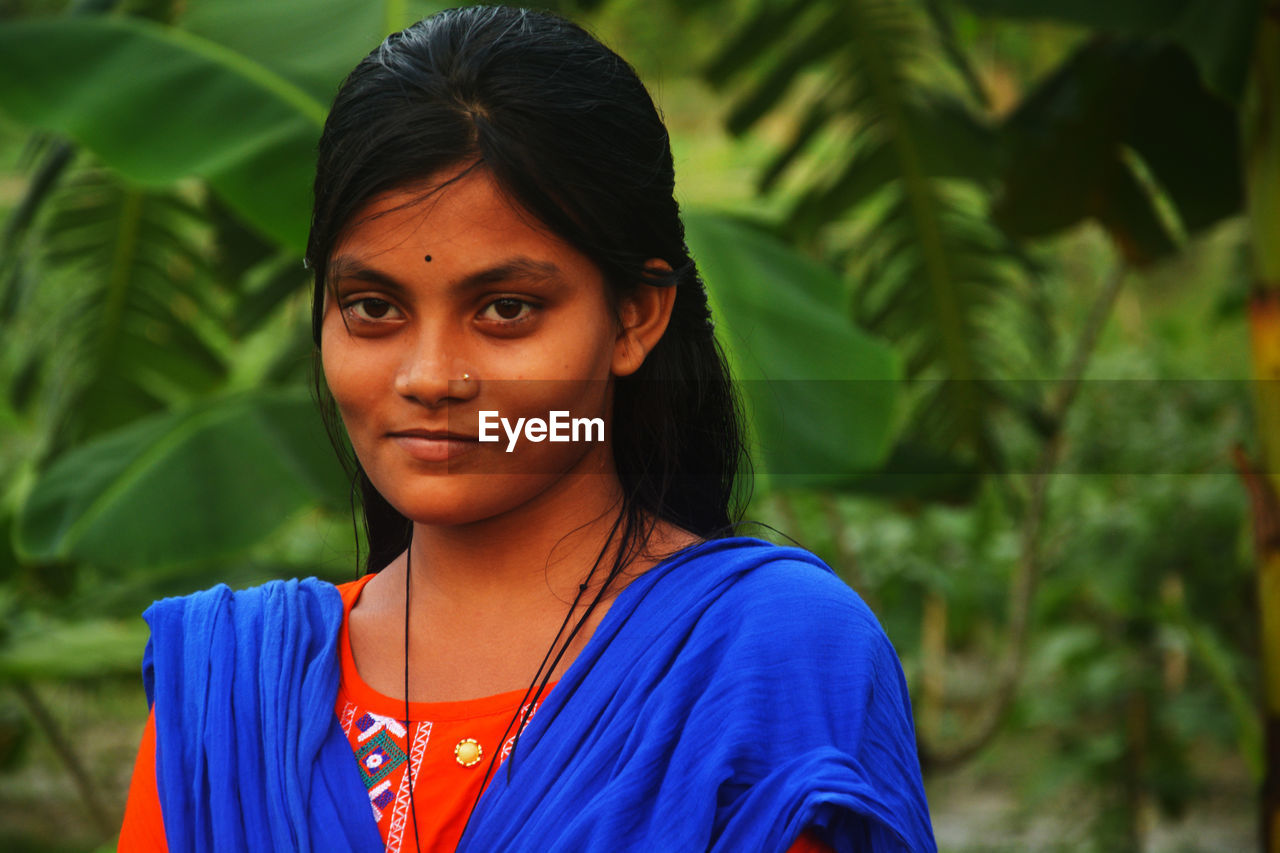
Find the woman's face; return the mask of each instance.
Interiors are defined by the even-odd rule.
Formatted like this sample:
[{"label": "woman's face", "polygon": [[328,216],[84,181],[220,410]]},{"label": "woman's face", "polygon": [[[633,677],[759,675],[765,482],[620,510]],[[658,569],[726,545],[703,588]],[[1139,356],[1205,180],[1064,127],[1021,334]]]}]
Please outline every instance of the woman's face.
[{"label": "woman's face", "polygon": [[[520,418],[548,420],[551,412],[567,412],[569,418],[602,418],[607,442],[613,377],[636,369],[635,353],[608,299],[602,274],[592,261],[508,203],[485,169],[478,168],[430,195],[410,189],[380,195],[352,223],[331,254],[321,345],[324,373],[360,462],[376,489],[402,514],[422,524],[460,524],[494,518],[559,488],[572,490],[567,474],[595,474],[616,479],[608,444],[600,441],[531,441],[522,430],[513,443],[500,418],[513,428]],[[497,412],[485,418],[498,441],[480,442],[480,412]],[[436,187],[453,173],[429,182]]]}]

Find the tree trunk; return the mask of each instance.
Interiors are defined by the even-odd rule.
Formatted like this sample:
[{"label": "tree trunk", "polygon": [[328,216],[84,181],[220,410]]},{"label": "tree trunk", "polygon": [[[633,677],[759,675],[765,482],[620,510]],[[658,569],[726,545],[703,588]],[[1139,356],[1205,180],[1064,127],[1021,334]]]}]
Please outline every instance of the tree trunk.
[{"label": "tree trunk", "polygon": [[1250,492],[1256,560],[1263,686],[1263,726],[1266,745],[1260,819],[1263,851],[1280,853],[1280,511],[1276,493],[1280,492],[1280,125],[1280,0],[1267,0],[1262,18],[1252,72],[1251,87],[1244,117],[1243,138],[1254,265],[1254,287],[1248,304],[1260,459],[1258,466],[1240,465]]},{"label": "tree trunk", "polygon": [[[1260,423],[1263,463],[1248,474],[1256,559],[1263,693],[1264,776],[1261,796],[1261,832],[1264,852],[1280,853],[1280,501],[1276,482],[1280,469],[1280,427],[1275,418],[1280,411],[1280,292],[1274,291],[1252,299],[1250,309],[1254,362],[1259,378],[1256,395]],[[1270,422],[1263,414],[1271,409]]]}]

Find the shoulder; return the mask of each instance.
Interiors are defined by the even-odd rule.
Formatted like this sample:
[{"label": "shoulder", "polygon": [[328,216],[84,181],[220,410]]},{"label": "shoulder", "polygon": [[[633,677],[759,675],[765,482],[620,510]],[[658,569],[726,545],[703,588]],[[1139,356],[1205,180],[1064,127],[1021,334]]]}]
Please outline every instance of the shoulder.
[{"label": "shoulder", "polygon": [[313,602],[323,602],[336,596],[340,599],[339,588],[327,580],[316,578],[294,578],[286,580],[270,580],[265,583],[243,589],[231,589],[226,583],[181,596],[157,599],[142,615],[148,618],[147,613],[162,613],[175,612],[194,613],[218,610],[222,608],[258,608],[306,606]]},{"label": "shoulder", "polygon": [[233,590],[225,584],[182,596],[166,598],[154,602],[142,615],[151,628],[153,640],[163,640],[167,634],[202,633],[212,635],[219,626],[234,627],[238,630],[250,627],[268,628],[291,623],[325,624],[342,617],[342,597],[337,587],[326,581],[310,577],[303,579],[276,580],[242,590]]},{"label": "shoulder", "polygon": [[754,540],[741,540],[705,550],[682,577],[675,571],[666,581],[705,589],[690,630],[671,643],[655,695],[674,698],[682,738],[692,731],[739,772],[738,781],[750,790],[741,798],[743,814],[761,809],[760,800],[781,791],[792,809],[809,815],[799,823],[842,821],[832,837],[868,837],[867,821],[888,828],[896,839],[910,839],[908,849],[933,849],[919,769],[909,693],[898,656],[877,619],[858,594],[816,556],[801,549],[774,546]]},{"label": "shoulder", "polygon": [[152,604],[142,615],[152,630],[143,657],[143,679],[149,701],[159,692],[174,691],[183,683],[204,683],[228,666],[234,661],[257,661],[258,668],[277,660],[323,660],[332,656],[336,668],[336,642],[343,615],[343,602],[335,585],[313,577],[304,579],[278,580],[234,592],[225,583],[187,595],[162,599]]},{"label": "shoulder", "polygon": [[889,644],[877,618],[857,593],[817,556],[800,548],[779,546],[754,539],[727,540],[725,546],[708,552],[705,559],[720,562],[727,571],[715,595],[708,598],[706,620],[726,631],[743,631],[772,637],[774,643],[785,640],[818,642],[835,641],[845,644],[862,639]]},{"label": "shoulder", "polygon": [[358,579],[337,584],[335,587],[346,609],[350,611],[355,603],[361,596],[369,582],[377,577],[377,573],[367,573]]},{"label": "shoulder", "polygon": [[909,715],[906,685],[898,655],[875,615],[856,593],[815,555],[798,548],[780,547],[748,539],[706,553],[715,562],[712,593],[705,595],[679,655],[698,658],[698,666],[724,680],[727,692],[752,697],[759,701],[789,705],[805,697],[833,711],[872,704],[898,719]]},{"label": "shoulder", "polygon": [[794,547],[778,546],[758,540],[748,540],[740,546],[741,558],[750,564],[749,570],[738,573],[723,597],[726,602],[738,603],[743,600],[762,600],[780,604],[799,604],[809,602],[835,602],[837,607],[869,613],[860,598],[826,563],[809,551]]}]

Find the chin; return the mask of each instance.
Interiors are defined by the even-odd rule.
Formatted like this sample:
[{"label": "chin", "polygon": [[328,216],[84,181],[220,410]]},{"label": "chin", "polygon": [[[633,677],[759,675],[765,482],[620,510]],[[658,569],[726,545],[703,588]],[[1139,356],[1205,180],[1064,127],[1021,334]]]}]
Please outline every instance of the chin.
[{"label": "chin", "polygon": [[508,482],[509,476],[442,474],[433,476],[417,476],[407,483],[403,480],[386,488],[374,483],[396,510],[415,523],[436,526],[459,526],[486,520],[511,508],[512,500],[502,498],[517,490],[517,484]]},{"label": "chin", "polygon": [[[417,524],[440,526],[461,526],[493,520],[508,514],[537,515],[544,512],[578,514],[574,508],[587,509],[586,504],[594,504],[617,487],[611,452],[605,444],[572,447],[543,445],[510,455],[492,453],[470,455],[450,464],[453,470],[432,466],[393,463],[366,469],[375,487],[399,513]],[[495,455],[505,466],[505,470],[491,465]]]},{"label": "chin", "polygon": [[528,507],[563,478],[534,474],[449,474],[436,477],[422,477],[410,488],[390,488],[382,492],[395,509],[413,522],[424,525],[457,527],[489,521]]}]

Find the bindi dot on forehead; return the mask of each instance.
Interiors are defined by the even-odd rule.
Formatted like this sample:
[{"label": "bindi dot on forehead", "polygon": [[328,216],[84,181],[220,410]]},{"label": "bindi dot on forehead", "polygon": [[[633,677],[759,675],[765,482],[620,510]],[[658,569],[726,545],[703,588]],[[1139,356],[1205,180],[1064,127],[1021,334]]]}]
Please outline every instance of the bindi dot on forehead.
[{"label": "bindi dot on forehead", "polygon": [[424,261],[428,263],[432,262],[432,255],[428,254],[424,256]]}]

